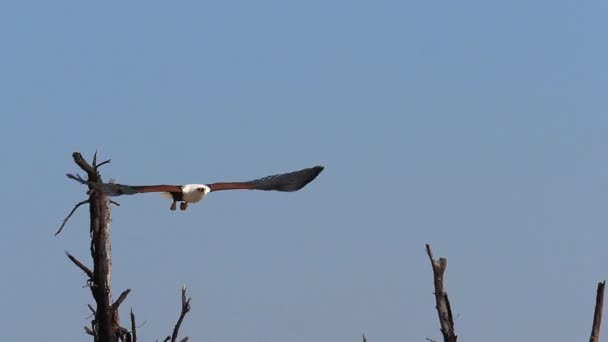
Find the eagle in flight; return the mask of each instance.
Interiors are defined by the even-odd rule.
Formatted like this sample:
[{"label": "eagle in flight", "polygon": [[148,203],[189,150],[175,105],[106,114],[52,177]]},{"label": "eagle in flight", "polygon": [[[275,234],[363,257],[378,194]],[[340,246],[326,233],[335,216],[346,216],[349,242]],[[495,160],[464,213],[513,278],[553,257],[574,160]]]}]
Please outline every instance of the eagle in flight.
[{"label": "eagle in flight", "polygon": [[273,175],[245,182],[220,182],[208,184],[164,185],[129,185],[113,183],[102,183],[88,182],[77,175],[67,174],[67,176],[91,187],[91,188],[101,190],[110,196],[131,195],[141,193],[157,192],[173,200],[169,210],[175,211],[177,207],[177,202],[180,202],[180,210],[186,210],[189,203],[196,203],[200,201],[211,192],[226,190],[239,190],[243,189],[252,190],[277,191],[288,192],[298,191],[316,178],[324,168],[322,165],[297,171]]}]

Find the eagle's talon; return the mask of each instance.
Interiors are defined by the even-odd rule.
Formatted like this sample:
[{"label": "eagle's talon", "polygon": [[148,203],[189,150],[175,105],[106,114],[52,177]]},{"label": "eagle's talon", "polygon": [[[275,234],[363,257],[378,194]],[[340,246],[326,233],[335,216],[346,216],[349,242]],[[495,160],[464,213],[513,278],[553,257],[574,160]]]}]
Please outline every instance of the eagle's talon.
[{"label": "eagle's talon", "polygon": [[176,209],[176,202],[173,202],[170,208],[171,211],[175,211]]},{"label": "eagle's talon", "polygon": [[187,202],[181,202],[180,207],[180,208],[182,211],[186,210],[188,206]]}]

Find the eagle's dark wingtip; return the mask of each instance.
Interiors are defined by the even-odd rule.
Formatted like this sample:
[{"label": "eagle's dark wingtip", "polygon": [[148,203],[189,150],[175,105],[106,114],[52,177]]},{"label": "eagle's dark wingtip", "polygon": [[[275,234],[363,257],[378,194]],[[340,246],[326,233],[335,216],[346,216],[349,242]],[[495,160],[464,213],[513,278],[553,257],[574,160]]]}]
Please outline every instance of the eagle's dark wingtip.
[{"label": "eagle's dark wingtip", "polygon": [[318,175],[324,170],[324,166],[318,165],[311,168],[298,171],[291,173],[295,176],[293,180],[292,187],[287,191],[295,191],[299,190],[317,178]]},{"label": "eagle's dark wingtip", "polygon": [[304,169],[288,173],[274,175],[251,181],[255,185],[255,189],[262,190],[271,190],[289,192],[297,191],[304,187],[311,182],[324,170],[324,166],[319,165],[314,167]]},{"label": "eagle's dark wingtip", "polygon": [[313,180],[324,170],[324,166],[320,165],[318,165],[310,169],[313,171],[313,175],[309,182]]}]

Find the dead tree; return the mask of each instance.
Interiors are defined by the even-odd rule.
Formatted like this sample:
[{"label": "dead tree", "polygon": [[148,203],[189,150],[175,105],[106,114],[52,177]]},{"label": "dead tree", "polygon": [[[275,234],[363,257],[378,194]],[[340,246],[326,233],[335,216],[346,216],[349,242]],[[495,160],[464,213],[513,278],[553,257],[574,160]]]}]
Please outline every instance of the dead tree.
[{"label": "dead tree", "polygon": [[433,258],[433,256],[430,245],[426,243],[426,250],[432,265],[434,280],[434,284],[436,304],[436,308],[438,315],[444,342],[457,342],[457,335],[455,334],[453,317],[449,300],[447,293],[444,291],[443,280],[444,272],[447,266],[447,261],[444,257],[437,260]]},{"label": "dead tree", "polygon": [[594,312],[594,316],[591,335],[589,342],[599,342],[600,329],[601,325],[603,306],[603,301],[605,285],[605,281],[598,283],[596,297],[596,302]]},{"label": "dead tree", "polygon": [[[120,294],[116,301],[112,302],[112,288],[111,229],[111,204],[119,205],[108,197],[104,192],[95,189],[90,185],[104,182],[98,170],[103,165],[111,162],[108,160],[98,163],[95,155],[91,165],[86,161],[79,152],[72,153],[74,161],[86,174],[86,179],[68,174],[69,177],[89,186],[88,198],[76,204],[68,215],[55,235],[60,233],[70,218],[81,205],[88,204],[90,216],[90,250],[94,265],[92,270],[72,255],[66,252],[69,259],[88,276],[87,284],[96,303],[96,307],[89,305],[94,317],[91,323],[91,327],[85,327],[85,332],[93,337],[94,342],[110,342],[119,341],[137,342],[135,316],[131,310],[130,316],[131,330],[120,326],[119,307],[127,297],[131,290],[127,289]],[[178,321],[173,330],[172,334],[164,340],[175,342],[179,333],[179,329],[186,314],[190,309],[190,299],[186,295],[186,287],[182,287],[182,309]],[[181,341],[187,341],[189,337],[184,337]]]}]

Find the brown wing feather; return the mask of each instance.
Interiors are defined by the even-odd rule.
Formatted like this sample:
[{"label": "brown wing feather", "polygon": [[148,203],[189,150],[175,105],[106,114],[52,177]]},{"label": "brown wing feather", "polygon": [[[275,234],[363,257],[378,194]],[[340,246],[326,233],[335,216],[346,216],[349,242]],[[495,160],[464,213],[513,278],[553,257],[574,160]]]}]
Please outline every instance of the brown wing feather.
[{"label": "brown wing feather", "polygon": [[210,189],[210,191],[233,190],[244,189],[255,189],[255,184],[250,183],[246,182],[220,182],[218,183],[213,183],[208,185]]},{"label": "brown wing feather", "polygon": [[182,186],[178,185],[151,185],[137,186],[113,183],[104,183],[88,182],[78,175],[68,174],[66,176],[83,184],[89,185],[91,188],[103,191],[109,196],[131,195],[139,193],[157,192],[182,193]]},{"label": "brown wing feather", "polygon": [[168,193],[177,192],[182,192],[182,188],[181,186],[171,185],[146,185],[142,186],[126,186],[135,190],[136,193],[160,192],[170,192]]},{"label": "brown wing feather", "polygon": [[182,193],[182,189],[181,186],[169,185],[156,185],[134,186],[121,184],[111,183],[88,183],[94,188],[99,189],[103,191],[109,196],[133,195],[138,193],[157,192]]}]

